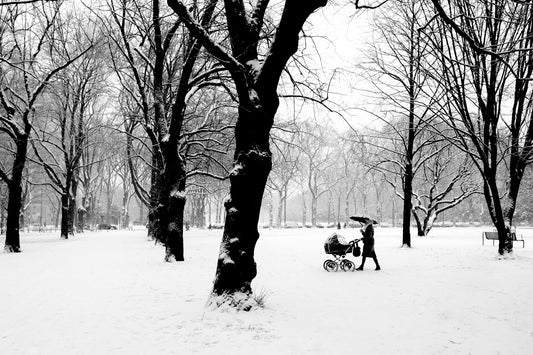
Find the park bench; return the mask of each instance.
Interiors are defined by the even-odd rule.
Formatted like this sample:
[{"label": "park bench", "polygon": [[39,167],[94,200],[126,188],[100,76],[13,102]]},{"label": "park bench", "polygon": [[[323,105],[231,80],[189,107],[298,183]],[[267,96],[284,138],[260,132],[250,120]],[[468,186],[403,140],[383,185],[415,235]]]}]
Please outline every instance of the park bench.
[{"label": "park bench", "polygon": [[[482,237],[482,243],[484,246],[484,241],[485,239],[493,241],[493,245],[495,245],[495,241],[498,240],[498,232],[492,231],[494,232],[483,232]],[[519,240],[516,233],[517,232],[511,232],[511,235],[513,242],[522,242],[524,248],[525,246],[525,242],[522,236],[523,235],[519,235]]]}]

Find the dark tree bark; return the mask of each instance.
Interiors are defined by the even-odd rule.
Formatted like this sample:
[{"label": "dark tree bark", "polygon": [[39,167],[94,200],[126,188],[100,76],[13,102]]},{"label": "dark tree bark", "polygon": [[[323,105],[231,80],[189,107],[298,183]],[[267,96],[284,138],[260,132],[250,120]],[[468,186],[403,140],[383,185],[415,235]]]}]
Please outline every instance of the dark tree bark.
[{"label": "dark tree bark", "polygon": [[63,194],[61,197],[61,221],[60,238],[63,239],[68,239],[69,231],[69,214],[70,196],[67,192],[67,194]]},{"label": "dark tree bark", "polygon": [[0,187],[0,194],[1,192],[0,199],[0,235],[4,233],[7,204],[6,205],[7,199],[7,190],[6,188],[5,195],[4,194],[3,188]]},{"label": "dark tree bark", "polygon": [[31,126],[28,124],[25,129],[28,133],[20,134],[18,136],[15,159],[13,163],[11,178],[8,181],[8,201],[6,227],[6,237],[4,250],[7,252],[12,252],[16,253],[21,252],[20,245],[19,217],[22,205],[22,182],[24,167],[26,162],[26,158],[28,143],[28,135],[31,130]]},{"label": "dark tree bark", "polygon": [[411,247],[411,239],[410,228],[412,205],[412,193],[413,173],[412,164],[408,163],[405,165],[404,184],[403,214],[402,240],[402,245],[409,247]]},{"label": "dark tree bark", "polygon": [[234,164],[230,176],[230,197],[225,201],[226,218],[211,301],[215,305],[229,304],[239,309],[247,310],[254,306],[250,303],[252,291],[251,284],[257,273],[254,257],[255,246],[259,237],[258,222],[262,198],[272,162],[269,144],[270,132],[279,103],[277,88],[282,72],[291,56],[297,51],[299,33],[308,17],[318,8],[326,4],[327,0],[286,0],[274,40],[262,64],[259,60],[258,51],[260,34],[268,1],[261,0],[256,3],[251,13],[248,13],[242,1],[225,0],[225,9],[232,54],[227,53],[211,39],[203,27],[195,21],[183,3],[175,0],[168,0],[168,4],[182,19],[190,31],[210,53],[219,59],[229,69],[237,90],[239,103],[238,116],[235,131],[235,144]]}]

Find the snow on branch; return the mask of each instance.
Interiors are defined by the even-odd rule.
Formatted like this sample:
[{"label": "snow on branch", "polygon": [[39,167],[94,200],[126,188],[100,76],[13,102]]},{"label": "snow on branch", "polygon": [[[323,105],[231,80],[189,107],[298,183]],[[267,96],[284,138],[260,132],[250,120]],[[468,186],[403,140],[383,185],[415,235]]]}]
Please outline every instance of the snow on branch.
[{"label": "snow on branch", "polygon": [[3,0],[1,1],[0,2],[0,6],[18,5],[34,3],[39,2],[55,2],[58,0],[29,0],[11,1],[7,1]]},{"label": "snow on branch", "polygon": [[229,69],[227,70],[232,70],[243,69],[242,64],[228,53],[221,45],[217,43],[201,25],[194,18],[182,1],[176,0],[168,0],[167,3],[182,20],[188,29],[200,42],[206,49],[211,54],[215,57]]}]

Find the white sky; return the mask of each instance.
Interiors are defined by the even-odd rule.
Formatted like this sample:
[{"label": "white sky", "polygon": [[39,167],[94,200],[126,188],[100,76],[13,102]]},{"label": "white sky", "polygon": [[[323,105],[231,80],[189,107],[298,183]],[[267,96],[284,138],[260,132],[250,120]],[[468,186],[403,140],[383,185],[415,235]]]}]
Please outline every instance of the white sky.
[{"label": "white sky", "polygon": [[[305,33],[309,35],[318,36],[315,40],[320,58],[316,57],[316,63],[321,62],[323,80],[327,81],[335,69],[341,69],[335,76],[336,80],[332,81],[330,99],[334,108],[337,104],[346,109],[351,108],[348,112],[343,113],[344,118],[336,114],[329,113],[324,109],[319,108],[315,105],[316,114],[329,121],[339,132],[349,128],[344,119],[347,119],[353,128],[358,129],[372,124],[374,118],[369,114],[352,108],[357,107],[361,108],[368,101],[362,89],[366,86],[362,78],[353,73],[357,67],[365,59],[365,48],[373,36],[371,22],[378,10],[358,10],[352,5],[345,5],[341,6],[330,2],[326,7],[320,9],[309,18]],[[313,106],[310,102],[306,102],[302,114],[313,115]],[[291,115],[286,113],[288,109],[282,106],[278,113],[282,115]]]}]

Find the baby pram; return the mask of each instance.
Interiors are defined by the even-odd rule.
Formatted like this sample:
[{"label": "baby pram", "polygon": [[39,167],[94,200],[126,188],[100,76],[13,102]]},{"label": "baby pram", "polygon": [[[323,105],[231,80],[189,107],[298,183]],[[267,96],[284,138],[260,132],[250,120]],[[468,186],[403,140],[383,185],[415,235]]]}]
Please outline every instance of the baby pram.
[{"label": "baby pram", "polygon": [[332,255],[336,260],[329,259],[325,260],[323,264],[324,269],[329,272],[336,271],[340,268],[341,270],[346,272],[355,270],[355,264],[351,261],[345,258],[347,254],[352,253],[356,257],[361,256],[361,250],[358,245],[359,239],[355,239],[349,242],[346,242],[345,238],[337,233],[333,233],[330,237],[327,238],[324,244],[325,253]]}]

